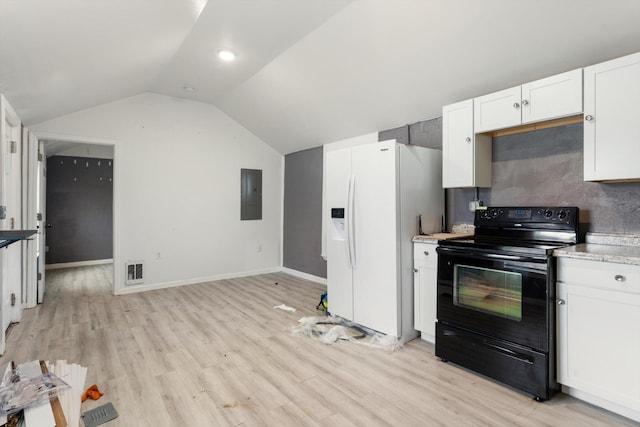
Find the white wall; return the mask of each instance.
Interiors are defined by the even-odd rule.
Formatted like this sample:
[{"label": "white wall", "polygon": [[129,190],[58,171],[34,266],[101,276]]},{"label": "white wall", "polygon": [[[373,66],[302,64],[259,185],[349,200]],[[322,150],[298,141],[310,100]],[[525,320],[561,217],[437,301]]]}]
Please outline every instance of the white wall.
[{"label": "white wall", "polygon": [[[216,108],[207,104],[148,93],[81,111],[33,126],[32,130],[39,135],[70,135],[72,139],[103,139],[115,141],[115,230],[116,294],[147,287],[161,287],[279,269],[281,262],[283,179],[284,157]],[[263,169],[263,219],[259,221],[240,221],[240,168]],[[124,286],[124,272],[121,268],[127,260],[145,260],[145,285]]]}]

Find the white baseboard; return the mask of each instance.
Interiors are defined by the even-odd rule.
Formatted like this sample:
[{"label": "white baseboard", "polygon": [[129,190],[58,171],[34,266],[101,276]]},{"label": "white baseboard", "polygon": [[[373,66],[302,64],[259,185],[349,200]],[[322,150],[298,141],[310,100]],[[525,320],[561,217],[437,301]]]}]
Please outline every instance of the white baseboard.
[{"label": "white baseboard", "polygon": [[96,260],[82,261],[65,263],[45,264],[45,270],[56,269],[77,267],[97,265],[106,264],[113,264],[113,259],[104,259],[100,260]]},{"label": "white baseboard", "polygon": [[561,388],[563,393],[567,394],[581,400],[610,411],[640,423],[640,412],[632,409],[590,394],[577,389],[562,385]]},{"label": "white baseboard", "polygon": [[148,291],[168,288],[189,285],[204,283],[219,280],[228,279],[280,272],[281,268],[273,268],[237,273],[233,273],[197,278],[150,284],[142,284],[126,285],[115,290],[114,295],[120,295],[129,294]]},{"label": "white baseboard", "polygon": [[297,277],[326,285],[326,278],[324,278],[295,270],[284,267],[278,268],[273,268],[237,273],[231,273],[219,275],[182,280],[149,284],[126,285],[114,291],[115,295],[122,295],[148,291],[168,288],[202,283],[219,280],[237,278],[272,273],[283,272]]},{"label": "white baseboard", "polygon": [[281,271],[283,272],[300,278],[312,281],[318,283],[326,285],[327,284],[327,280],[328,279],[317,276],[302,272],[288,268],[282,266]]}]

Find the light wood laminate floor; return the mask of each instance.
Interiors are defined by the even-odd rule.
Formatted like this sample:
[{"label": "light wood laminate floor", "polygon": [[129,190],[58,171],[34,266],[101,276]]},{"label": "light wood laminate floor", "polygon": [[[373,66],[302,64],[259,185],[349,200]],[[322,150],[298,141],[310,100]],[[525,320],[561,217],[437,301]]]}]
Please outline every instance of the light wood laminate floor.
[{"label": "light wood laminate floor", "polygon": [[[47,271],[48,286],[44,304],[24,312],[23,321],[10,328],[6,352],[0,362],[62,359],[88,367],[87,386],[96,383],[105,394],[100,400],[83,403],[82,412],[112,401],[120,416],[107,426],[354,426],[629,426],[638,424],[562,394],[540,404],[526,396],[435,358],[433,346],[418,339],[393,352],[346,342],[325,345],[309,337],[290,333],[300,317],[320,314],[314,309],[325,286],[283,274],[271,274],[205,283],[122,296],[111,296],[111,266],[95,266]],[[273,309],[282,303],[298,309],[296,313]]]}]

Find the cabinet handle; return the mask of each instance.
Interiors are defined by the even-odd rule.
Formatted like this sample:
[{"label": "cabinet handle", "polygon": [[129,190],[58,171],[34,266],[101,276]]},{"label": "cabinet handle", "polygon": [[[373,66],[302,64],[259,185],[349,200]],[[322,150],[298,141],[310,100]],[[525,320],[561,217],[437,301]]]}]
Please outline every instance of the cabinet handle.
[{"label": "cabinet handle", "polygon": [[518,108],[520,107],[520,104],[516,102],[516,103],[513,104],[513,107],[517,109]]},{"label": "cabinet handle", "polygon": [[471,138],[470,137],[466,137],[465,140],[467,143],[471,142]]},{"label": "cabinet handle", "polygon": [[522,105],[525,106],[529,104],[528,100],[522,100]]},{"label": "cabinet handle", "polygon": [[558,299],[557,302],[558,305],[562,305],[566,304],[566,301],[562,299]]},{"label": "cabinet handle", "polygon": [[614,276],[614,279],[619,282],[623,282],[625,281],[625,277],[623,275],[619,275],[619,274]]},{"label": "cabinet handle", "polygon": [[418,269],[417,268],[413,268],[413,272],[416,273],[418,272]]},{"label": "cabinet handle", "polygon": [[586,121],[591,121],[593,120],[593,116],[591,115],[586,115],[585,118]]},{"label": "cabinet handle", "polygon": [[425,251],[423,252],[425,256],[428,256],[429,254],[429,252],[427,251]]}]

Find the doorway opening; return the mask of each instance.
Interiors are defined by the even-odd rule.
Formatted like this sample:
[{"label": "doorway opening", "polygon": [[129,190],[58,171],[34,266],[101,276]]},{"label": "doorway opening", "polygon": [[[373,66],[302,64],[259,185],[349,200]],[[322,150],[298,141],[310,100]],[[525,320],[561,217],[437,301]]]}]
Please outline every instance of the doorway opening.
[{"label": "doorway opening", "polygon": [[[40,238],[38,256],[38,302],[43,302],[46,283],[47,271],[92,266],[101,266],[111,271],[113,278],[115,266],[115,197],[116,193],[115,178],[115,143],[83,139],[79,140],[65,138],[40,136],[41,151],[44,157],[40,167],[38,193],[39,211],[42,215],[39,219]],[[114,281],[110,281],[111,293],[115,293]]]}]

